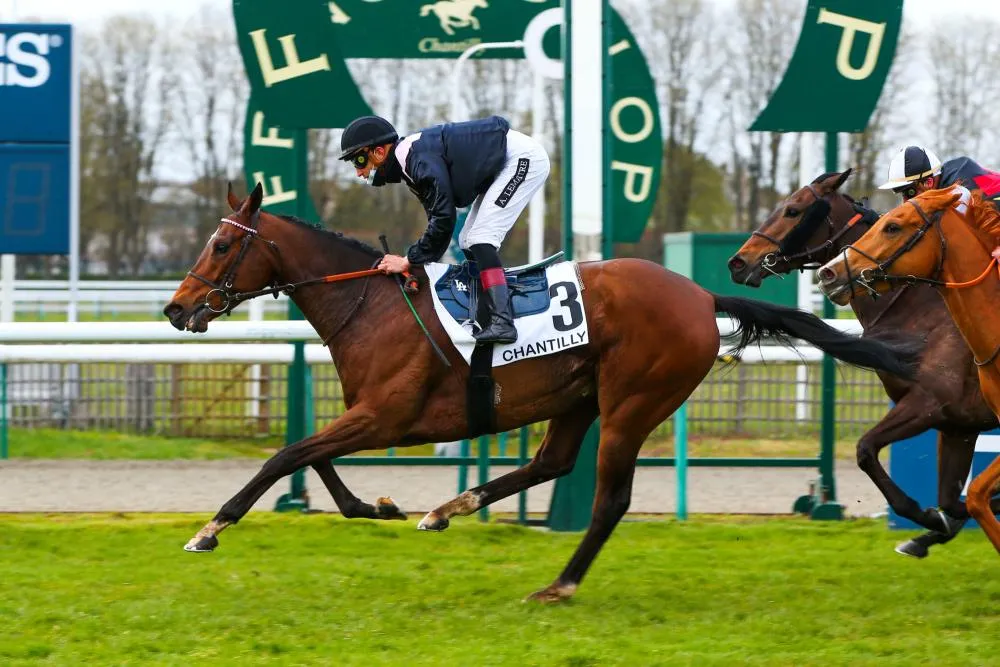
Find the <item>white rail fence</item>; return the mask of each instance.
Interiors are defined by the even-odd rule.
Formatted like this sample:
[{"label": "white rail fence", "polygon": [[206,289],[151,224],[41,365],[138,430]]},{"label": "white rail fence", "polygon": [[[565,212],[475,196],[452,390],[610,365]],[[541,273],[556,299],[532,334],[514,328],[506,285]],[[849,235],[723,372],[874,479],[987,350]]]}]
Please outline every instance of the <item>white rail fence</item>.
[{"label": "white rail fence", "polygon": [[[328,350],[318,343],[318,336],[307,321],[213,321],[207,333],[199,334],[178,331],[164,322],[8,323],[0,326],[0,364],[6,365],[7,390],[6,413],[9,419],[13,407],[69,404],[80,398],[83,378],[79,370],[82,364],[126,364],[124,383],[140,387],[154,364],[179,365],[238,364],[249,365],[246,375],[238,381],[246,386],[239,394],[245,398],[245,417],[255,419],[269,398],[261,393],[262,369],[274,365],[289,365],[292,360],[292,346],[285,343],[303,340],[307,365],[331,367],[332,363]],[[806,346],[797,351],[778,346],[750,347],[742,356],[743,363],[756,364],[767,361],[789,363],[802,362],[814,364],[823,357],[817,349]],[[803,372],[795,374],[795,421],[803,422],[811,418],[810,386],[805,365],[796,364]],[[843,331],[860,332],[858,322],[832,319],[829,323]],[[718,319],[719,332],[730,333],[733,325],[728,319]]]}]

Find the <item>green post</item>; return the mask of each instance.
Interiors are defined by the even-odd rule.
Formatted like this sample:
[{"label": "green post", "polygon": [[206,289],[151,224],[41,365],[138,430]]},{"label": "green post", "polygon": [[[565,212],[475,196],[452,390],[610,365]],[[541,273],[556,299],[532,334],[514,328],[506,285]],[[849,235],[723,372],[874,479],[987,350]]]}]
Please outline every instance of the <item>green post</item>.
[{"label": "green post", "polygon": [[[310,411],[307,406],[311,399],[307,385],[311,377],[305,361],[304,341],[297,341],[293,344],[293,361],[288,373],[288,380],[286,434],[286,447],[303,439],[313,432],[314,426],[307,417]],[[305,219],[309,194],[308,185],[308,129],[294,130],[295,144],[306,148],[297,152],[301,157],[296,170],[296,214]],[[305,481],[305,470],[298,470],[292,474],[290,492],[281,496],[276,503],[275,510],[280,511],[308,510],[309,504]],[[290,320],[304,320],[303,314],[295,304],[290,301],[288,315]]]},{"label": "green post", "polygon": [[[528,463],[528,427],[521,427],[519,434],[519,442],[517,464],[519,469]],[[522,525],[527,525],[527,510],[526,506],[527,500],[527,493],[523,489],[518,495],[518,523]]]},{"label": "green post", "polygon": [[[489,480],[490,437],[486,435],[478,437],[478,486],[484,486]],[[484,506],[479,511],[479,516],[481,522],[489,522],[489,510],[488,506]]]},{"label": "green post", "polygon": [[468,466],[464,461],[470,454],[470,450],[471,444],[469,439],[462,439],[460,446],[460,456],[463,460],[458,469],[458,494],[464,493],[468,488]]},{"label": "green post", "polygon": [[0,460],[6,460],[9,454],[8,445],[8,424],[7,377],[7,363],[0,363]]},{"label": "green post", "polygon": [[687,405],[685,401],[674,414],[674,431],[677,498],[677,506],[676,515],[678,520],[684,520],[688,519],[687,498],[688,439],[687,434]]},{"label": "green post", "polygon": [[[836,493],[834,467],[836,408],[836,363],[832,356],[824,355],[822,363],[821,396],[822,417],[821,422],[821,437],[819,463],[819,482],[815,491],[816,503],[811,512],[811,518],[820,520],[843,519],[843,508],[836,502]],[[834,171],[838,169],[838,136],[836,132],[826,132],[825,171]],[[823,299],[823,318],[828,319],[836,318],[836,310],[830,299]]]}]

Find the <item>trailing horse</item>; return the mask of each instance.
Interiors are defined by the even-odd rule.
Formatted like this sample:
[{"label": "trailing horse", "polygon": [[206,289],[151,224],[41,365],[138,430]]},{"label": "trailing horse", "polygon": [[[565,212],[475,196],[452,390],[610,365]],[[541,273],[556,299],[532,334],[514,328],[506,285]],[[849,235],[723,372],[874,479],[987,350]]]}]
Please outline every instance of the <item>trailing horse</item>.
[{"label": "trailing horse", "polygon": [[[875,300],[865,292],[849,302],[867,335],[879,336],[887,332],[906,332],[926,342],[917,376],[911,380],[879,372],[881,382],[893,404],[884,417],[861,437],[857,445],[857,464],[869,476],[896,513],[925,527],[930,531],[895,547],[898,553],[923,558],[931,545],[951,541],[970,516],[960,497],[971,467],[978,434],[997,427],[997,417],[983,399],[972,355],[951,318],[940,294],[929,285],[905,284],[890,297]],[[824,174],[783,200],[729,261],[732,281],[758,287],[764,278],[820,265],[832,259],[861,237],[878,219],[878,214],[838,191],[852,171]],[[879,461],[879,452],[888,445],[931,429],[938,430],[938,508],[923,509],[891,479]]]},{"label": "trailing horse", "polygon": [[[1000,318],[997,312],[1000,290],[997,268],[997,239],[1000,235],[1000,215],[989,200],[976,193],[969,204],[960,203],[962,188],[949,187],[922,193],[884,215],[867,233],[820,269],[818,275],[822,289],[831,300],[842,304],[859,295],[872,295],[910,284],[925,284],[939,289],[949,312],[972,354],[984,398],[995,414],[1000,414]],[[966,502],[969,512],[978,522],[995,548],[1000,552],[1000,524],[994,514],[1000,510],[1000,498],[991,502],[991,496],[1000,489],[1000,460],[1000,456],[970,483]],[[939,377],[966,370],[940,365],[936,371]]]},{"label": "trailing horse", "polygon": [[[917,346],[908,342],[864,340],[837,331],[809,313],[752,300],[717,296],[654,263],[633,259],[578,264],[581,293],[558,293],[551,307],[584,313],[590,334],[587,344],[494,368],[494,378],[501,389],[495,417],[498,432],[549,419],[546,435],[531,463],[464,493],[427,514],[418,527],[429,530],[445,529],[451,516],[466,515],[507,496],[565,474],[573,468],[583,437],[600,415],[597,485],[591,524],[575,554],[554,583],[531,596],[540,601],[556,601],[571,597],[607,538],[628,508],[637,456],[646,436],[688,398],[715,364],[721,343],[715,313],[727,313],[739,323],[737,351],[768,335],[805,340],[850,363],[904,375],[912,374],[918,358]],[[262,191],[259,184],[244,202],[228,195],[233,214],[225,217],[164,311],[175,328],[204,332],[212,319],[251,295],[286,289],[329,348],[340,377],[347,411],[321,431],[274,454],[261,469],[185,546],[189,551],[210,551],[218,545],[218,534],[241,519],[266,490],[283,477],[307,465],[315,468],[345,516],[399,518],[399,509],[388,501],[373,506],[354,497],[335,473],[330,461],[357,451],[462,439],[472,433],[465,402],[468,367],[436,318],[429,288],[415,294],[412,313],[394,279],[369,272],[383,254],[359,242],[260,210]],[[323,276],[347,273],[366,276],[331,287]],[[413,275],[426,286],[423,268]],[[415,315],[426,321],[426,337]]]}]

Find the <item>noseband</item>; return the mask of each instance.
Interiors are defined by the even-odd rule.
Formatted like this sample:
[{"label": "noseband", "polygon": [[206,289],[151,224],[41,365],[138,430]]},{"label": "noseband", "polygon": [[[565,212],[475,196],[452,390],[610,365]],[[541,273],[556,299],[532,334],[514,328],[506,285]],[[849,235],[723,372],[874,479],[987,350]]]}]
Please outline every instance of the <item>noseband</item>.
[{"label": "noseband", "polygon": [[[859,221],[871,224],[860,211],[852,217],[842,229],[835,231],[835,225],[829,212],[823,219],[810,219],[807,208],[801,219],[789,232],[784,239],[778,239],[758,230],[753,231],[751,235],[762,238],[776,246],[776,251],[767,254],[761,261],[761,268],[782,279],[784,277],[773,268],[784,262],[790,266],[794,260],[806,259],[800,270],[818,268],[823,264],[822,260],[815,258],[817,254],[830,251],[835,247],[835,243]],[[808,247],[802,251],[790,253],[796,244],[788,241],[800,235],[810,237],[824,220],[827,224],[829,235],[827,240],[818,246]],[[819,204],[825,198],[810,184],[806,186],[815,198],[808,208]]]},{"label": "noseband", "polygon": [[[887,272],[889,267],[918,243],[934,225],[939,224],[944,210],[938,211],[931,217],[927,216],[917,202],[911,199],[907,203],[913,206],[923,222],[916,232],[888,258],[881,262],[851,245],[844,248],[844,262],[849,284],[857,284],[863,287],[873,299],[878,297],[874,284],[880,281],[911,284],[922,283],[937,286],[948,286],[938,279],[944,265],[947,243],[939,228],[938,233],[941,245],[941,250],[938,264],[931,278],[924,278],[911,275],[892,275]],[[874,268],[863,269],[856,277],[852,276],[847,251],[853,251],[875,264]]]},{"label": "noseband", "polygon": [[[267,293],[272,290],[265,290],[249,294],[231,293],[237,270],[245,257],[252,241],[259,240],[265,243],[276,252],[280,250],[273,241],[260,237],[257,227],[259,220],[259,211],[251,215],[251,227],[227,218],[222,218],[221,222],[234,226],[244,232],[237,257],[229,266],[221,281],[215,282],[192,271],[187,274],[212,288],[205,296],[205,307],[214,313],[230,313],[239,303],[261,293]],[[211,304],[211,299],[217,292],[220,299],[220,308],[216,309]]]}]

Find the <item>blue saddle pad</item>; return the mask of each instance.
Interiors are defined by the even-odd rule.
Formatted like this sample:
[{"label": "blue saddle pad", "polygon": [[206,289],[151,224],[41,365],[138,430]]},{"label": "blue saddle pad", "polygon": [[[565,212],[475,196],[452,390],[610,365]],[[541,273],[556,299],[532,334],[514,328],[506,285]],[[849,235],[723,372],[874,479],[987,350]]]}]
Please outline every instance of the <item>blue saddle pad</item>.
[{"label": "blue saddle pad", "polygon": [[[452,265],[437,282],[435,288],[439,299],[449,313],[457,322],[461,323],[475,318],[476,313],[470,313],[470,301],[471,291],[478,288],[478,271],[473,262],[466,262],[460,265]],[[545,264],[537,267],[514,273],[509,271],[505,272],[515,318],[541,313],[548,309],[550,299]]]}]

